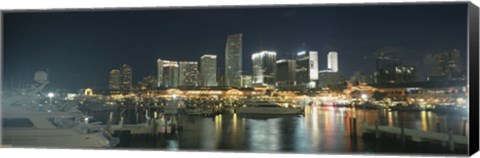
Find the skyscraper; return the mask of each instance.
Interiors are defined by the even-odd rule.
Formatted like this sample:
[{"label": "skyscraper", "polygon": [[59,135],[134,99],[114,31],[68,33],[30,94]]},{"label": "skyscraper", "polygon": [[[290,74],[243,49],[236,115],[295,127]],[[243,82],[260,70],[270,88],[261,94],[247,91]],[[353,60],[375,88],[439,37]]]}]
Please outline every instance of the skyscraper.
[{"label": "skyscraper", "polygon": [[129,65],[123,64],[120,70],[121,76],[121,90],[125,91],[129,91],[132,90],[132,69]]},{"label": "skyscraper", "polygon": [[338,72],[338,55],[336,51],[330,51],[327,56],[328,60],[328,69],[329,69],[333,72]]},{"label": "skyscraper", "polygon": [[270,51],[263,51],[256,53],[252,54],[252,61],[253,83],[251,84],[258,85],[268,85],[273,86],[275,83],[275,75],[277,71],[276,58],[276,52]]},{"label": "skyscraper", "polygon": [[318,79],[318,52],[316,51],[304,51],[297,53],[296,66],[296,84],[299,88],[304,90],[309,89],[316,88],[316,82]]},{"label": "skyscraper", "polygon": [[201,73],[200,74],[201,86],[217,86],[217,56],[215,55],[210,55],[206,54],[208,55],[203,55],[201,58],[200,69]]},{"label": "skyscraper", "polygon": [[296,61],[294,60],[289,60],[281,59],[283,60],[279,60],[275,63],[277,64],[276,83],[277,88],[282,88],[280,89],[286,88],[290,88],[295,85],[296,81]]},{"label": "skyscraper", "polygon": [[121,70],[116,69],[112,69],[110,72],[109,89],[112,90],[120,90],[121,81],[120,76],[121,76],[120,71]]},{"label": "skyscraper", "polygon": [[161,68],[159,74],[161,74],[161,77],[157,79],[162,81],[161,82],[160,86],[167,87],[176,87],[178,86],[179,78],[178,71],[179,73],[179,65],[177,61],[175,61],[161,60],[159,64],[160,64]]},{"label": "skyscraper", "polygon": [[194,61],[180,61],[179,64],[179,86],[198,86],[198,62]]},{"label": "skyscraper", "polygon": [[241,86],[242,64],[242,34],[231,34],[233,35],[228,35],[226,44],[225,57],[225,81],[224,81],[226,86],[240,87]]}]

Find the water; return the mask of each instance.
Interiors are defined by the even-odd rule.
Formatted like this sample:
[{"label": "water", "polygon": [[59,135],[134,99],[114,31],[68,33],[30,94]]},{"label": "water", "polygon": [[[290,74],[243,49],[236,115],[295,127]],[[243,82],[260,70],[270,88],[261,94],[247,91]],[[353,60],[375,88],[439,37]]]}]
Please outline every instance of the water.
[{"label": "water", "polygon": [[[149,136],[120,136],[121,140],[120,148],[127,148],[169,150],[208,151],[266,152],[271,153],[285,152],[290,153],[410,153],[443,154],[467,154],[466,148],[460,148],[453,152],[448,152],[448,146],[437,143],[416,143],[407,141],[404,145],[399,139],[383,137],[380,140],[360,137],[356,139],[351,137],[350,117],[357,117],[357,133],[361,134],[361,125],[364,120],[364,112],[366,122],[372,126],[377,120],[380,125],[385,125],[397,127],[403,122],[405,128],[415,129],[425,131],[440,131],[446,133],[450,127],[455,135],[463,135],[463,121],[468,116],[452,115],[440,115],[430,112],[403,112],[383,110],[366,110],[365,112],[361,109],[321,107],[306,107],[304,116],[261,117],[257,116],[242,116],[235,114],[224,114],[213,117],[183,116],[184,129],[178,134],[168,137],[161,136],[156,138]],[[95,113],[94,117],[106,122],[110,120],[114,123],[119,121],[120,116],[124,117],[125,123],[145,122],[145,111],[128,110],[113,112],[111,119],[108,112]],[[466,132],[468,136],[468,127]]]}]

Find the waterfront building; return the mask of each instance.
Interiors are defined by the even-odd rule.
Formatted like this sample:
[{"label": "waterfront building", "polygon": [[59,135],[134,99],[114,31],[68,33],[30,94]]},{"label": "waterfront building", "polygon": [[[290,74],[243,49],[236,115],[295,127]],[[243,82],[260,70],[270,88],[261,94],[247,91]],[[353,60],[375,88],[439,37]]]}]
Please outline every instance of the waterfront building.
[{"label": "waterfront building", "polygon": [[121,80],[120,76],[121,78],[120,70],[116,69],[112,69],[110,72],[109,77],[110,75],[109,84],[109,89],[112,90],[120,90]]},{"label": "waterfront building", "polygon": [[296,87],[300,89],[300,90],[304,90],[316,88],[316,83],[318,79],[318,71],[319,73],[318,64],[318,52],[316,51],[303,51],[298,53],[297,52],[296,67]]},{"label": "waterfront building", "polygon": [[327,56],[328,63],[327,68],[331,70],[333,72],[337,72],[339,71],[338,66],[338,53],[335,51],[330,51]]},{"label": "waterfront building", "polygon": [[200,76],[201,86],[217,86],[217,56],[215,55],[210,55],[206,54],[208,55],[204,55],[201,57],[200,66]]},{"label": "waterfront building", "polygon": [[180,61],[179,64],[179,86],[198,86],[198,62],[194,61]]},{"label": "waterfront building", "polygon": [[121,90],[126,91],[131,91],[132,89],[132,69],[129,65],[123,64],[120,70],[121,77],[121,84],[120,86]]},{"label": "waterfront building", "polygon": [[253,81],[252,85],[258,85],[273,86],[275,83],[275,75],[277,70],[276,57],[276,52],[272,51],[263,51],[256,53],[252,54],[252,63]]},{"label": "waterfront building", "polygon": [[276,87],[280,89],[283,89],[288,90],[294,87],[296,83],[296,62],[295,60],[291,60],[281,59],[283,60],[279,60],[275,63],[277,64],[276,83]]},{"label": "waterfront building", "polygon": [[241,86],[242,64],[242,34],[230,34],[232,35],[228,35],[226,44],[225,55],[225,74],[224,81],[226,86],[239,87]]}]

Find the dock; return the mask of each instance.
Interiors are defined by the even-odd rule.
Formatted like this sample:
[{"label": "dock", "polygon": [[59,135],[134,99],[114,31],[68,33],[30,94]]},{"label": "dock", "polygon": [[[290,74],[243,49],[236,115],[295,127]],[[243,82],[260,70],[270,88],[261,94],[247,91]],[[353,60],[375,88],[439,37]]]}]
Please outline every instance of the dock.
[{"label": "dock", "polygon": [[448,133],[430,132],[413,129],[402,128],[404,126],[399,127],[381,126],[377,124],[371,125],[364,124],[362,130],[363,134],[373,134],[378,139],[382,135],[394,135],[401,139],[404,143],[406,138],[411,138],[411,140],[416,142],[431,141],[443,142],[448,144],[450,151],[453,151],[455,147],[455,144],[468,145],[468,137],[463,135],[453,135],[453,132],[449,129]]}]

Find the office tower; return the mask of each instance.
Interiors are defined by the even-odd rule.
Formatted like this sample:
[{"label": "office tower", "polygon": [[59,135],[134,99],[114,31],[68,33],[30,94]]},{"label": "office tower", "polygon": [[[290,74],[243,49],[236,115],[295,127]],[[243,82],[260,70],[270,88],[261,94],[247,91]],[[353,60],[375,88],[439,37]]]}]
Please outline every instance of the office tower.
[{"label": "office tower", "polygon": [[194,86],[198,86],[198,62],[190,61],[180,61],[179,64],[179,86],[188,86],[186,87]]},{"label": "office tower", "polygon": [[256,85],[268,85],[273,86],[275,83],[275,75],[277,70],[276,59],[276,52],[270,51],[263,51],[256,53],[252,54],[252,60],[253,84]]},{"label": "office tower", "polygon": [[330,51],[327,56],[328,62],[328,69],[329,69],[333,72],[338,72],[338,53],[335,51]]},{"label": "office tower", "polygon": [[231,34],[233,35],[228,35],[226,44],[225,57],[225,74],[224,81],[226,86],[239,87],[241,86],[242,64],[242,34]]},{"label": "office tower", "polygon": [[173,61],[165,60],[158,59],[157,62],[158,72],[157,77],[158,75],[157,82],[157,86],[166,87],[177,87],[178,85],[178,79],[179,75],[178,74],[179,70],[179,66],[177,61]]},{"label": "office tower", "polygon": [[200,76],[201,86],[215,86],[219,85],[217,83],[217,56],[215,55],[210,55],[206,54],[208,55],[204,55],[201,57],[200,70]]},{"label": "office tower", "polygon": [[279,89],[285,88],[289,88],[295,85],[296,81],[296,61],[294,60],[289,60],[281,59],[283,60],[278,60],[276,63],[277,65],[276,84],[277,88],[281,88]]},{"label": "office tower", "polygon": [[129,65],[123,64],[120,70],[121,76],[121,90],[125,91],[129,91],[132,90],[132,69]]},{"label": "office tower", "polygon": [[250,75],[242,75],[242,81],[241,79],[242,83],[242,87],[245,88],[252,87],[252,76]]},{"label": "office tower", "polygon": [[109,89],[112,90],[120,90],[121,81],[121,77],[120,70],[116,69],[112,69],[110,72]]},{"label": "office tower", "polygon": [[316,82],[318,79],[318,52],[316,51],[304,51],[297,53],[296,66],[296,83],[297,87],[303,90],[309,89],[316,88]]}]

